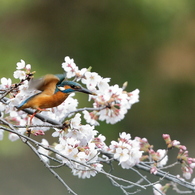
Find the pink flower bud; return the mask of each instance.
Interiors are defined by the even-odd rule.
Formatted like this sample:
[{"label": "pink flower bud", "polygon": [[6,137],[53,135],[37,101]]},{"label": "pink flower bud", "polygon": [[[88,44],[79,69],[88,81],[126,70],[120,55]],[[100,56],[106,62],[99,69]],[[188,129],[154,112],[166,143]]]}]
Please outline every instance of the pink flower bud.
[{"label": "pink flower bud", "polygon": [[180,142],[176,140],[173,140],[172,143],[173,146],[176,146],[180,144]]},{"label": "pink flower bud", "polygon": [[170,139],[170,135],[168,134],[163,134],[163,139]]},{"label": "pink flower bud", "polygon": [[163,134],[163,136],[162,136],[168,146],[171,142],[171,139],[169,134]]},{"label": "pink flower bud", "polygon": [[157,173],[157,168],[155,166],[150,169],[150,173],[156,175]]},{"label": "pink flower bud", "polygon": [[33,134],[36,136],[41,135],[45,135],[44,131],[42,130],[38,130],[32,133]]},{"label": "pink flower bud", "polygon": [[184,151],[187,149],[186,146],[182,145],[178,148]]}]

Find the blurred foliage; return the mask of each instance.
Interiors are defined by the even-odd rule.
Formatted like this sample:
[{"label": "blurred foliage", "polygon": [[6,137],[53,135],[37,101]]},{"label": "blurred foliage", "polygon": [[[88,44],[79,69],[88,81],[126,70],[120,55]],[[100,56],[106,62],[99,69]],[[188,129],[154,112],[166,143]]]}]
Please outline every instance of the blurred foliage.
[{"label": "blurred foliage", "polygon": [[[134,136],[147,137],[157,147],[164,147],[164,141],[160,141],[162,133],[169,133],[174,139],[178,139],[184,144],[193,143],[194,131],[195,94],[194,89],[195,75],[195,20],[194,15],[195,1],[191,0],[144,0],[140,1],[134,0],[124,0],[76,1],[52,0],[48,1],[2,0],[0,8],[0,77],[12,77],[16,63],[22,59],[31,64],[38,77],[48,73],[58,73],[62,72],[61,64],[65,56],[71,56],[80,68],[92,66],[92,71],[98,72],[102,77],[112,77],[111,84],[117,83],[121,85],[127,80],[129,84],[126,90],[131,91],[136,88],[140,88],[140,102],[132,107],[124,120],[113,126],[102,123],[97,129],[108,138],[108,143],[117,137],[118,133],[124,131],[129,132]],[[14,153],[13,144],[3,140],[5,145],[1,146],[1,154],[3,147],[7,148]],[[81,106],[86,105],[86,99],[77,94],[78,99],[82,100]],[[27,194],[36,194],[33,190]],[[86,194],[82,192],[78,194]],[[30,186],[30,183],[25,185]]]}]

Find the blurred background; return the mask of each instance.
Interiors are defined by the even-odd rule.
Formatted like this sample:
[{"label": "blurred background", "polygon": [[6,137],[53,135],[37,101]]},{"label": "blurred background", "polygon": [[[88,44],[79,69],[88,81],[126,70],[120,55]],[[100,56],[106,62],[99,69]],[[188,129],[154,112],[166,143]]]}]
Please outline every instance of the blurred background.
[{"label": "blurred background", "polygon": [[[111,77],[111,84],[118,84],[122,86],[123,82],[128,81],[127,91],[131,91],[137,88],[140,89],[140,102],[134,105],[124,120],[115,125],[108,125],[103,123],[96,129],[107,137],[107,144],[118,137],[118,133],[124,131],[130,133],[134,139],[135,136],[148,138],[149,142],[154,145],[154,149],[166,148],[161,134],[168,133],[172,137],[188,147],[190,156],[195,156],[194,148],[195,122],[194,118],[195,110],[195,16],[195,0],[189,0],[144,0],[140,1],[134,0],[103,0],[95,1],[85,0],[81,1],[51,0],[36,0],[32,1],[22,0],[1,0],[0,13],[0,77],[7,77],[12,78],[17,62],[22,59],[32,65],[32,69],[36,71],[36,78],[49,73],[53,74],[62,72],[61,64],[66,56],[70,56],[80,68],[92,66],[92,71],[98,72],[102,77]],[[31,151],[20,141],[10,142],[5,133],[5,139],[0,142],[0,194],[13,194],[17,195],[24,194],[32,195],[37,194],[68,194],[65,188],[46,169]],[[120,190],[112,186],[108,180],[100,175],[91,179],[81,180],[73,177],[68,169],[64,168],[60,171],[67,183],[72,188],[80,195],[88,195],[109,194],[116,195],[123,194]],[[113,174],[129,179],[137,177],[134,173],[116,168]],[[80,106],[92,105],[86,101],[86,96],[79,95],[75,96],[81,101]],[[172,173],[182,174],[178,166]],[[151,189],[138,194],[153,194]],[[168,190],[168,194],[176,194],[173,192]],[[52,132],[47,132],[48,137]]]}]

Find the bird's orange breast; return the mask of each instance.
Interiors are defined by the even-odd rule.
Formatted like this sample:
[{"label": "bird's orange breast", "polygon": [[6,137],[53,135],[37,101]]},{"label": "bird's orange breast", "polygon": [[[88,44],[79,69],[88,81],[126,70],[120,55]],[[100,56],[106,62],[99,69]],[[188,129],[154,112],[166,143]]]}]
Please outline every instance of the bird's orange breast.
[{"label": "bird's orange breast", "polygon": [[52,95],[48,95],[43,93],[39,94],[31,99],[26,103],[22,106],[22,109],[31,107],[31,108],[35,109],[39,108],[42,109],[55,107],[59,105],[67,98],[69,94],[58,91],[58,92]]}]

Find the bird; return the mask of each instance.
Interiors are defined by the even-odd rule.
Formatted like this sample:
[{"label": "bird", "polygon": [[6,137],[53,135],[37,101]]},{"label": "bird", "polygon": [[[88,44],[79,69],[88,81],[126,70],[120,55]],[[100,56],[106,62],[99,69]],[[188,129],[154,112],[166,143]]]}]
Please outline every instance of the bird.
[{"label": "bird", "polygon": [[41,91],[31,96],[25,100],[17,106],[15,107],[19,110],[18,111],[22,110],[26,108],[30,108],[35,109],[35,111],[32,116],[31,121],[35,114],[40,112],[43,111],[47,111],[48,108],[52,108],[57,106],[64,102],[69,95],[74,92],[80,92],[93,95],[97,95],[95,93],[81,86],[79,83],[72,81],[65,80],[66,76],[65,74],[59,74],[55,75],[51,74],[46,74],[43,78],[37,79],[32,79],[29,83],[29,89],[33,88],[38,90]]}]

